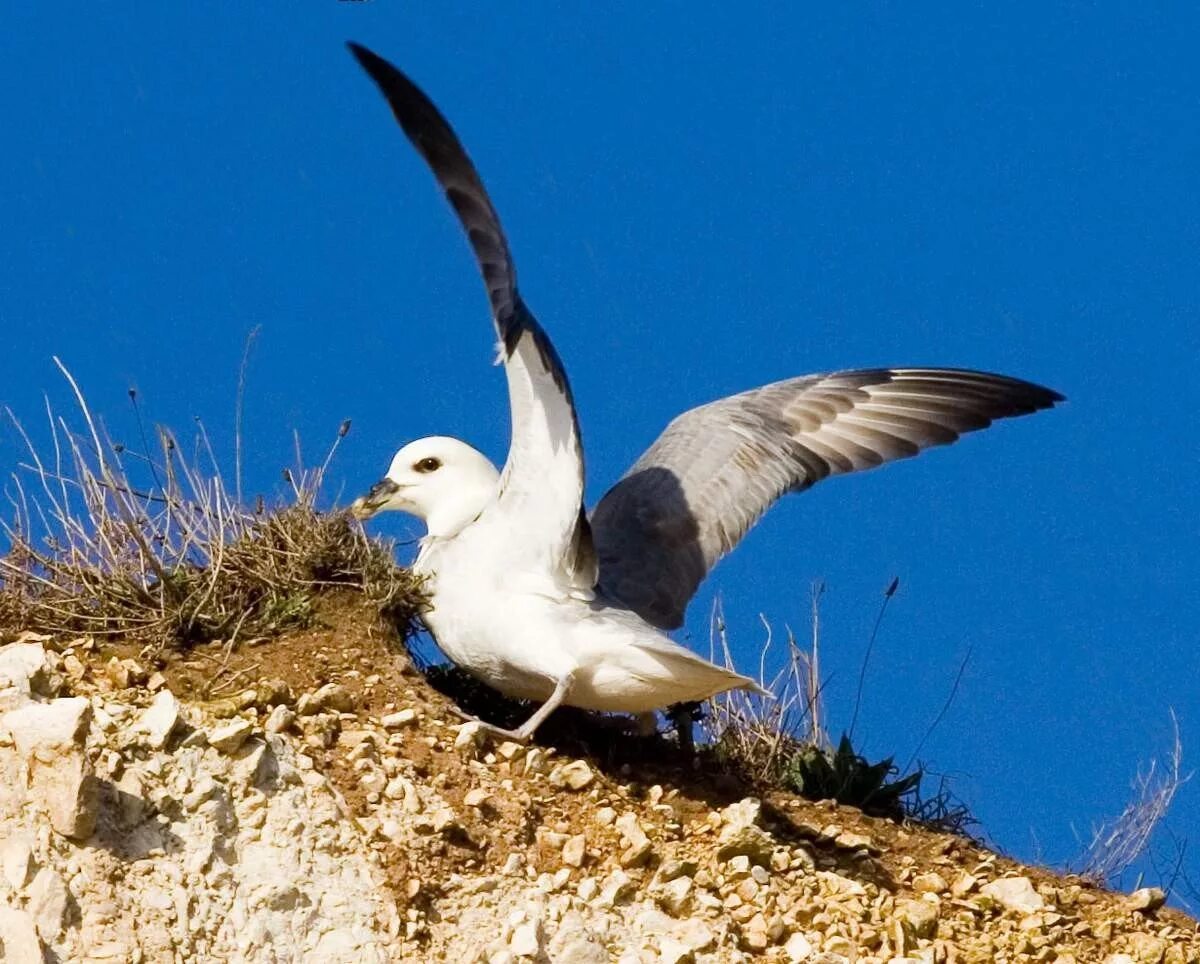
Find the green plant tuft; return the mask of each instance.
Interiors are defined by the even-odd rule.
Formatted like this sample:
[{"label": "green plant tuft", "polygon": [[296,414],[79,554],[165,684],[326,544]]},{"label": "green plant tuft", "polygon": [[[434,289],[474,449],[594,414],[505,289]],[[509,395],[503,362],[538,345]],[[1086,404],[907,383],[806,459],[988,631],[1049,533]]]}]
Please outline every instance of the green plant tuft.
[{"label": "green plant tuft", "polygon": [[855,806],[869,814],[897,819],[903,818],[908,811],[907,802],[917,796],[922,778],[920,769],[901,778],[892,756],[872,764],[855,751],[847,735],[843,734],[836,749],[826,750],[812,744],[801,746],[782,767],[782,779],[785,786],[810,799],[833,799],[840,803]]}]

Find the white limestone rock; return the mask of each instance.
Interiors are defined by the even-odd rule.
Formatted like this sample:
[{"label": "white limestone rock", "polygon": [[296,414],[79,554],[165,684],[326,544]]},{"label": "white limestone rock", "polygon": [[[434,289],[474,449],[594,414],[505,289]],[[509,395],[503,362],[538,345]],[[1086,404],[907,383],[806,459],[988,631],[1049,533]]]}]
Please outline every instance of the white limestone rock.
[{"label": "white limestone rock", "polygon": [[1008,910],[1028,914],[1043,910],[1046,902],[1035,889],[1031,880],[1027,877],[1009,877],[992,881],[980,888],[980,894],[997,902]]},{"label": "white limestone rock", "polygon": [[28,794],[33,803],[48,814],[51,825],[58,833],[73,839],[86,839],[94,831],[98,809],[98,795],[91,762],[86,753],[86,739],[91,717],[91,705],[85,698],[75,697],[43,703],[31,703],[0,716],[0,727],[10,732],[28,773]]},{"label": "white limestone rock", "polygon": [[225,754],[232,754],[240,748],[253,731],[253,726],[249,721],[243,718],[236,718],[208,733],[208,742],[212,747]]},{"label": "white limestone rock", "polygon": [[147,743],[154,749],[164,748],[180,721],[180,707],[178,699],[168,690],[161,690],[155,697],[150,706],[142,713],[137,725],[137,730],[145,734]]},{"label": "white limestone rock", "polygon": [[761,802],[755,798],[748,797],[725,808],[720,812],[721,826],[718,838],[719,845],[718,859],[729,860],[737,856],[745,855],[753,862],[768,865],[776,845],[774,839],[758,825],[761,815]]},{"label": "white limestone rock", "polygon": [[0,904],[0,946],[3,950],[3,960],[8,964],[44,964],[43,946],[38,934],[33,918],[26,912]]},{"label": "white limestone rock", "polygon": [[48,657],[41,642],[17,642],[0,647],[0,711],[17,708],[32,700],[35,692],[41,690],[49,672]]},{"label": "white limestone rock", "polygon": [[65,921],[69,897],[67,886],[59,874],[47,867],[38,871],[28,889],[28,910],[32,917],[38,933],[42,940],[48,943],[52,942],[62,929]]},{"label": "white limestone rock", "polygon": [[19,892],[24,888],[34,868],[33,849],[33,840],[22,834],[14,834],[3,841],[0,845],[0,866],[3,872],[4,878],[13,890]]}]

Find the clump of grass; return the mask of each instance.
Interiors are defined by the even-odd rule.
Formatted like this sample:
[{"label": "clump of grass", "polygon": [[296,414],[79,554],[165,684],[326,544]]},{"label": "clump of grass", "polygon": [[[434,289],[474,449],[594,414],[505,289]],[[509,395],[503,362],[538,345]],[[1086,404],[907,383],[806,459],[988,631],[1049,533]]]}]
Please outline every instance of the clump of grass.
[{"label": "clump of grass", "polygon": [[[851,735],[845,733],[834,746],[824,725],[825,714],[820,671],[820,600],[824,587],[816,586],[811,599],[812,635],[807,649],[801,646],[789,628],[786,635],[787,654],[783,667],[769,680],[766,675],[767,656],[775,642],[772,627],[764,618],[765,639],[760,654],[758,682],[775,695],[771,700],[740,689],[714,696],[702,718],[708,741],[708,751],[723,765],[751,783],[766,788],[782,788],[815,800],[832,799],[872,815],[917,822],[943,830],[962,833],[975,822],[966,807],[952,797],[943,780],[931,797],[920,793],[926,772],[921,766],[903,774],[891,756],[873,763],[854,749]],[[733,663],[723,615],[718,602],[714,607],[710,632],[711,657],[732,667]],[[894,582],[885,595],[885,605],[897,589]]]},{"label": "clump of grass", "polygon": [[1165,818],[1180,787],[1191,778],[1191,774],[1182,774],[1182,744],[1177,717],[1172,710],[1173,739],[1170,755],[1164,766],[1155,758],[1146,766],[1140,767],[1132,783],[1132,796],[1120,815],[1093,828],[1092,835],[1077,863],[1081,875],[1102,884],[1118,885],[1126,871],[1146,852],[1155,833]]},{"label": "clump of grass", "polygon": [[246,507],[230,492],[204,427],[198,420],[195,444],[186,455],[173,432],[158,427],[155,450],[134,451],[111,440],[69,372],[58,362],[74,393],[84,430],[78,432],[47,406],[51,455],[44,459],[19,421],[8,412],[30,459],[18,466],[8,491],[12,517],[0,524],[10,546],[0,560],[0,632],[31,631],[128,637],[162,648],[213,640],[235,643],[311,622],[315,594],[336,586],[360,591],[407,636],[424,602],[417,579],[393,563],[392,546],[369,538],[345,513],[323,513],[316,506],[321,480],[350,423],[343,423],[320,468],[284,470],[287,494],[271,505],[261,497]]}]

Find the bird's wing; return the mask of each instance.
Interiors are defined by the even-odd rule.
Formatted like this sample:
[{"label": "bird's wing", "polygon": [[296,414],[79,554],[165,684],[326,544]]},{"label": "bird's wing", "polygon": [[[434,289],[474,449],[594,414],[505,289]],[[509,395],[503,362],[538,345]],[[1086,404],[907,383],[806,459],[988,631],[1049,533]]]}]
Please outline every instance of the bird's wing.
[{"label": "bird's wing", "polygon": [[349,43],[350,51],[379,87],[405,134],[432,170],[464,228],[485,283],[507,378],[512,422],[512,441],[495,503],[484,510],[489,522],[520,534],[508,542],[512,565],[546,569],[573,588],[590,589],[596,581],[596,562],[582,505],[584,474],[580,434],[568,379],[552,343],[517,293],[515,268],[500,221],[474,166],[451,127],[427,96],[397,68],[363,47]]},{"label": "bird's wing", "polygon": [[972,371],[912,368],[847,371],[781,381],[704,405],[678,416],[597,506],[591,519],[603,593],[664,630],[681,626],[687,604],[712,566],[733,548],[760,516],[784,493],[801,491],[829,476],[864,470],[955,441],[964,433],[988,427],[993,420],[1032,413],[1062,400],[1058,393],[1017,379]]}]

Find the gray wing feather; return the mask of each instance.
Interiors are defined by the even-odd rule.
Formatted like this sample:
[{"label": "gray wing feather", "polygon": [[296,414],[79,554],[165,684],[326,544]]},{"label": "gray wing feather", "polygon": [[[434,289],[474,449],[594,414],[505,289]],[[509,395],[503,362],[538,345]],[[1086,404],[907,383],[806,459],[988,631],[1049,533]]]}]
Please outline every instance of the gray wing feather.
[{"label": "gray wing feather", "polygon": [[1063,400],[1060,394],[1025,381],[974,371],[911,368],[850,371],[802,377],[779,382],[700,406],[677,417],[596,507],[591,520],[603,594],[664,630],[681,626],[688,601],[709,571],[781,495],[806,489],[826,477],[860,471],[914,455],[930,447],[952,443],[963,434],[987,427],[993,420],[1032,413]]}]

